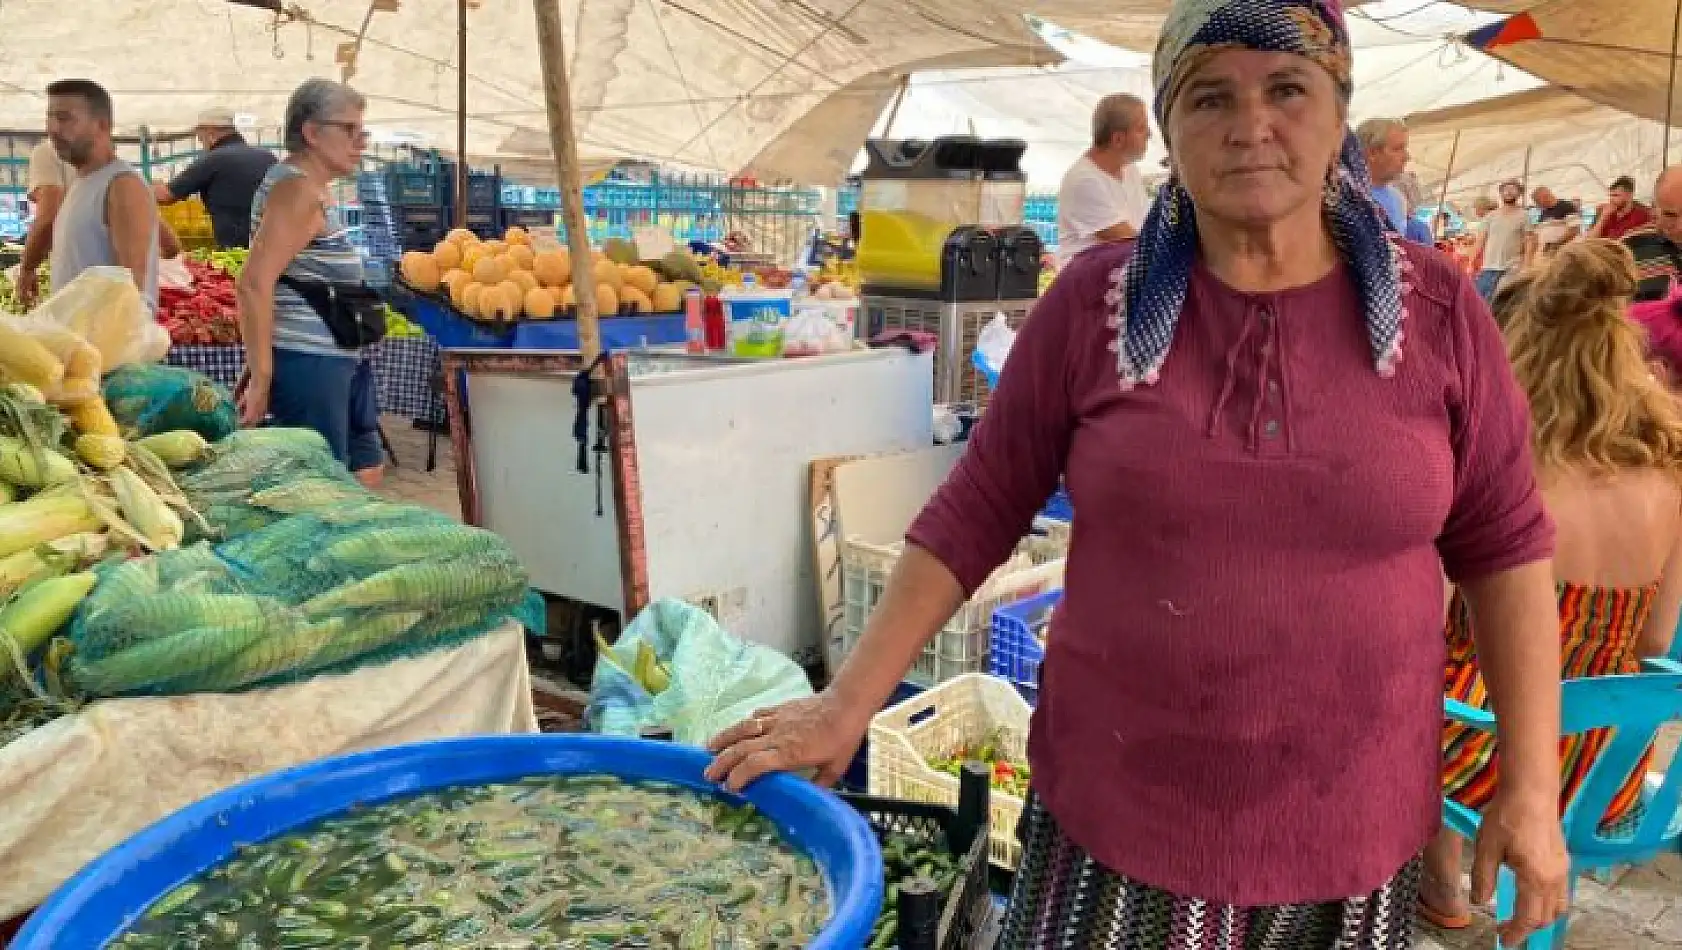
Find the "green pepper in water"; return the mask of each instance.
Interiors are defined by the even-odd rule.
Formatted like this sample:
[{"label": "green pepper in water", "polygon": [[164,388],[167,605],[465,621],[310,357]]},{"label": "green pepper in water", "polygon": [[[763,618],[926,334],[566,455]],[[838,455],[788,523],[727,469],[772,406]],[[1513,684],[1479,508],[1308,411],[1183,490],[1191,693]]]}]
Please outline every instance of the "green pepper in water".
[{"label": "green pepper in water", "polygon": [[446,950],[463,947],[533,950],[611,950],[672,946],[711,950],[719,940],[760,950],[801,946],[817,933],[828,914],[824,881],[808,858],[791,850],[759,813],[673,786],[634,785],[602,777],[544,778],[450,790],[365,807],[279,839],[242,848],[235,857],[165,895],[111,947],[123,950]]}]

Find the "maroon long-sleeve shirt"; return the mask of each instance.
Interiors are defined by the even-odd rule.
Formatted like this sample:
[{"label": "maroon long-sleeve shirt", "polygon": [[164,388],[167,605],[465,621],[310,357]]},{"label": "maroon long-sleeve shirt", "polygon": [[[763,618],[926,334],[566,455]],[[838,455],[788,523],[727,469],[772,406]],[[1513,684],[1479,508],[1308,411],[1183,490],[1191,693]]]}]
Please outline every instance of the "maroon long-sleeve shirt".
[{"label": "maroon long-sleeve shirt", "polygon": [[1261,295],[1230,290],[1199,265],[1160,382],[1125,392],[1119,387],[1105,294],[1131,245],[1090,250],[1058,277],[1016,341],[998,390],[963,459],[908,533],[972,590],[1004,558],[1064,474],[1077,512],[1063,603],[1054,622],[1029,744],[1037,791],[1069,837],[1112,871],[1185,896],[1247,906],[1332,900],[1364,894],[1380,885],[1421,849],[1439,824],[1443,579],[1475,579],[1551,556],[1552,532],[1532,474],[1526,403],[1511,374],[1495,324],[1467,278],[1437,251],[1412,245],[1403,357],[1392,379],[1376,373],[1356,288],[1346,267],[1303,289]]}]

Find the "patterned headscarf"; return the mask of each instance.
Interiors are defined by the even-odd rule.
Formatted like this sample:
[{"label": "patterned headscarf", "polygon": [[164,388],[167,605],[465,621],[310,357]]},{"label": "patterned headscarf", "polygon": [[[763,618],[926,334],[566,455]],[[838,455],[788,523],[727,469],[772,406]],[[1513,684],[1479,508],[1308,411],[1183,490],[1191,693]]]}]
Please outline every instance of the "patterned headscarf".
[{"label": "patterned headscarf", "polygon": [[[1218,52],[1232,48],[1300,54],[1327,70],[1347,102],[1353,88],[1351,47],[1339,0],[1176,0],[1163,28],[1153,62],[1156,115],[1161,126],[1189,77]],[[1123,389],[1156,382],[1170,347],[1186,295],[1198,242],[1193,200],[1176,176],[1161,187],[1141,230],[1133,259],[1113,276],[1109,300],[1117,309],[1112,321],[1118,332],[1114,345]],[[1364,157],[1352,132],[1347,131],[1336,170],[1326,187],[1325,211],[1336,248],[1353,271],[1365,308],[1368,334],[1377,370],[1383,376],[1393,375],[1402,340],[1405,259],[1382,209],[1372,199]]]}]

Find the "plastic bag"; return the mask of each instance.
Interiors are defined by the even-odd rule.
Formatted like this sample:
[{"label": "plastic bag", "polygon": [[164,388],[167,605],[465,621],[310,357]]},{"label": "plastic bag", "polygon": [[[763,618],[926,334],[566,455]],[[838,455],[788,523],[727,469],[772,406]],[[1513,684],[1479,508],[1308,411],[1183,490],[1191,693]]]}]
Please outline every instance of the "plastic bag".
[{"label": "plastic bag", "polygon": [[190,291],[195,283],[183,257],[159,260],[158,281],[160,290],[167,289]]},{"label": "plastic bag", "polygon": [[120,366],[157,361],[168,351],[169,334],[158,325],[126,269],[121,267],[90,267],[44,301],[29,314],[30,321],[55,323],[78,334],[98,350],[104,370],[108,372]]},{"label": "plastic bag", "polygon": [[1016,332],[1009,324],[1007,319],[1003,313],[998,313],[982,330],[977,339],[976,349],[987,363],[996,373],[1002,371],[1003,367],[1016,338]]},{"label": "plastic bag", "polygon": [[[596,659],[587,718],[594,732],[632,737],[648,726],[670,727],[676,742],[701,746],[716,734],[764,708],[813,694],[805,672],[786,656],[766,646],[744,642],[725,631],[706,611],[683,601],[669,598],[651,603],[623,632],[618,641]],[[639,648],[645,643],[669,682],[662,691],[651,694],[637,678]]]},{"label": "plastic bag", "polygon": [[824,307],[803,307],[796,312],[784,331],[783,356],[809,356],[830,353],[843,352],[850,348],[850,342]]}]

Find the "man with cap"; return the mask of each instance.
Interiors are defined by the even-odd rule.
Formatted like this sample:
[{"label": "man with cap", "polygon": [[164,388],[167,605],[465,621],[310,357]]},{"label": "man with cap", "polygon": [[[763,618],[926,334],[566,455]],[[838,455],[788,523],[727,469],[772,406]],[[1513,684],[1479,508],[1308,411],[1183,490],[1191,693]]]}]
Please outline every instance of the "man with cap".
[{"label": "man with cap", "polygon": [[216,242],[219,247],[249,247],[251,207],[256,191],[277,159],[270,150],[249,145],[236,129],[233,114],[227,110],[213,109],[201,114],[195,132],[204,153],[170,182],[154,184],[157,201],[165,206],[195,195],[201,196],[211,217]]}]

